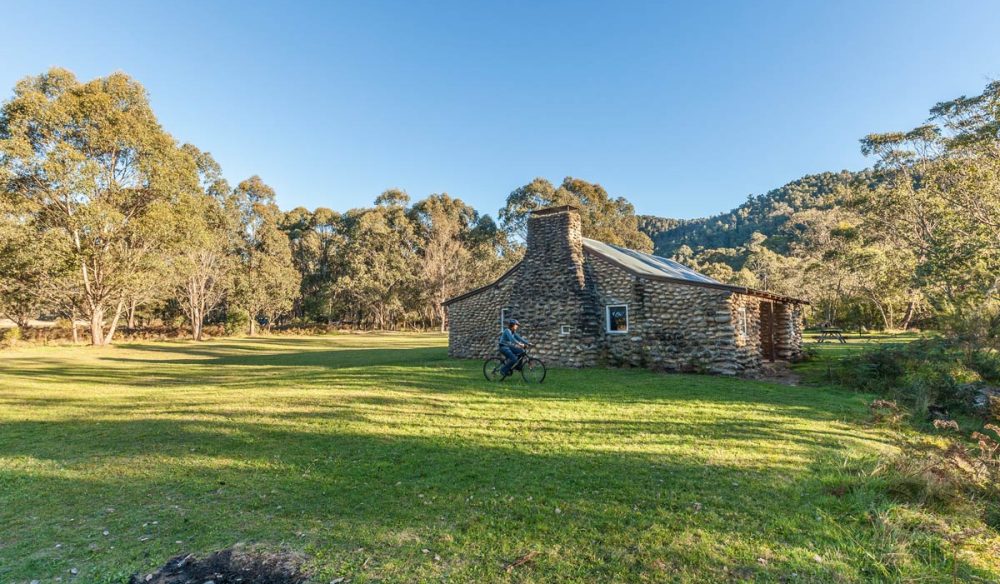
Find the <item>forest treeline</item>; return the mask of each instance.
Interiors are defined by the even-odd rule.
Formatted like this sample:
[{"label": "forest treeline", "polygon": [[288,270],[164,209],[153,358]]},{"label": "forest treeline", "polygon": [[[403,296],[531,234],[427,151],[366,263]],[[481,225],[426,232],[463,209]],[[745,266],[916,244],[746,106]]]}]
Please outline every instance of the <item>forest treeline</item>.
[{"label": "forest treeline", "polygon": [[557,187],[539,178],[511,193],[499,224],[460,200],[441,192],[413,202],[404,190],[390,188],[376,197],[372,206],[339,212],[327,208],[280,210],[274,190],[256,175],[231,186],[211,154],[189,144],[180,144],[159,125],[143,86],[122,72],[82,83],[68,70],[56,69],[20,81],[0,112],[0,314],[23,327],[38,316],[87,321],[92,344],[110,344],[118,330],[153,323],[186,325],[197,340],[208,322],[225,322],[229,330],[251,333],[275,323],[330,323],[349,327],[386,329],[445,327],[444,299],[495,279],[521,258],[524,221],[532,209],[559,201],[587,208],[586,229],[610,241],[653,249],[650,241],[638,229],[634,208],[623,199],[611,199],[601,186],[570,178]]},{"label": "forest treeline", "polygon": [[225,322],[230,330],[250,332],[279,323],[321,323],[379,329],[446,327],[444,299],[493,280],[521,258],[526,218],[533,208],[568,203],[580,207],[585,236],[675,258],[720,280],[811,299],[812,319],[867,327],[948,326],[982,336],[996,333],[1000,237],[1000,140],[997,129],[1000,86],[991,83],[982,94],[936,105],[928,123],[906,133],[871,134],[861,144],[874,163],[870,170],[811,175],[749,200],[733,211],[710,218],[684,221],[637,215],[627,199],[611,196],[598,184],[569,176],[558,185],[539,178],[510,191],[496,219],[443,192],[414,200],[402,189],[385,190],[369,206],[340,212],[328,208],[280,210],[274,190],[256,175],[231,185],[210,153],[177,141],[159,124],[142,84],[122,73],[83,82],[63,68],[20,80],[0,112],[0,313],[22,326],[40,316],[87,321],[92,343],[110,344],[118,330],[156,323],[187,326],[194,338],[202,338],[204,324]]}]

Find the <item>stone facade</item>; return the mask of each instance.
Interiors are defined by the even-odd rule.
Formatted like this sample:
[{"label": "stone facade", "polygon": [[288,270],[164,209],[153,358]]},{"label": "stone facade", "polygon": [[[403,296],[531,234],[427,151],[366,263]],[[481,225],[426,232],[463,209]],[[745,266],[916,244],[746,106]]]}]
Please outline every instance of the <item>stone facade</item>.
[{"label": "stone facade", "polygon": [[[756,292],[725,285],[683,282],[673,278],[641,274],[583,246],[578,212],[570,206],[535,211],[529,219],[526,255],[520,264],[492,284],[450,300],[447,304],[449,324],[449,355],[458,358],[484,358],[495,354],[503,317],[520,319],[524,335],[536,345],[535,353],[550,365],[576,367],[599,365],[645,367],[675,371],[699,371],[730,375],[754,372],[762,363],[761,302],[772,303],[775,357],[792,361],[801,354],[802,311],[800,301],[779,301]],[[607,306],[627,307],[627,330],[610,331]]]},{"label": "stone facade", "polygon": [[781,360],[794,361],[801,357],[802,351],[804,320],[802,305],[790,303],[776,303],[775,317],[777,334],[775,345],[776,357]]}]

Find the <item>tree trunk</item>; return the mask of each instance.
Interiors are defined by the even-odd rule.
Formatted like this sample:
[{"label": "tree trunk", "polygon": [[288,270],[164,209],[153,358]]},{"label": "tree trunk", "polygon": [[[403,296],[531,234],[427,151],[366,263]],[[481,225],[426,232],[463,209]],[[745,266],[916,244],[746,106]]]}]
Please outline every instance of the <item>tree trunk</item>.
[{"label": "tree trunk", "polygon": [[873,300],[873,304],[875,305],[879,312],[882,318],[885,330],[890,330],[891,324],[887,315],[884,309],[881,304]]},{"label": "tree trunk", "polygon": [[104,345],[104,339],[103,322],[104,316],[103,307],[93,307],[90,316],[91,345],[96,346]]},{"label": "tree trunk", "polygon": [[202,313],[198,305],[197,301],[193,299],[188,299],[191,303],[189,316],[192,334],[192,338],[196,341],[201,341],[202,339],[203,318]]},{"label": "tree trunk", "polygon": [[914,315],[916,304],[914,300],[910,300],[907,306],[901,325],[902,330],[905,331],[907,330]]},{"label": "tree trunk", "polygon": [[128,311],[127,316],[127,328],[133,331],[136,327],[135,317],[137,306],[137,299],[132,299],[129,303]]},{"label": "tree trunk", "polygon": [[103,345],[106,346],[111,345],[115,333],[121,316],[123,312],[125,301],[124,297],[122,297],[117,305],[116,310],[107,334],[103,340]]}]

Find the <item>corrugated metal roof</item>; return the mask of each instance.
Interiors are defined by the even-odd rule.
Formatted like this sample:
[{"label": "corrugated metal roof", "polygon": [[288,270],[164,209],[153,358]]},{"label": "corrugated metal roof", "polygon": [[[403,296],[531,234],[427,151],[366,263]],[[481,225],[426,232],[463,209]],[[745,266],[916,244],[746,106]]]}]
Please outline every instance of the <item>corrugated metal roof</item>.
[{"label": "corrugated metal roof", "polygon": [[659,276],[705,284],[723,284],[717,281],[675,261],[665,258],[590,239],[584,238],[583,243],[584,248],[589,249],[601,255],[605,256],[639,274],[653,276]]}]

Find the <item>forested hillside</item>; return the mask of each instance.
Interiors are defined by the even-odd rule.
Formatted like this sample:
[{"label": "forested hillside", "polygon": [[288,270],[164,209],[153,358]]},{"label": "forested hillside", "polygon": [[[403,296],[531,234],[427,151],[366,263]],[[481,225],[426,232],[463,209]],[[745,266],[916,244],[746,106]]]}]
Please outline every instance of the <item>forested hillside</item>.
[{"label": "forested hillside", "polygon": [[795,233],[784,230],[794,213],[808,209],[828,209],[843,204],[844,191],[858,175],[847,170],[836,173],[829,172],[806,176],[763,194],[749,197],[747,201],[735,209],[706,218],[681,220],[645,215],[640,216],[640,229],[653,240],[656,254],[664,256],[675,256],[684,245],[696,252],[713,249],[742,247],[749,243],[755,232],[769,237],[768,247],[777,252],[788,253],[788,237],[794,237]]}]

